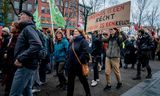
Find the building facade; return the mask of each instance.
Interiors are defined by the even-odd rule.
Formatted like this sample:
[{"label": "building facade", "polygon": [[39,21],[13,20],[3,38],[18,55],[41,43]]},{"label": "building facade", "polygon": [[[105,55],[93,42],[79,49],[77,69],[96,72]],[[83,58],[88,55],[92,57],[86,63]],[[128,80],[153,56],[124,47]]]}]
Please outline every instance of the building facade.
[{"label": "building facade", "polygon": [[[78,8],[79,0],[55,0],[55,2],[62,14],[66,22],[66,24],[65,29],[72,30],[77,26],[78,16]],[[50,30],[52,26],[51,25],[51,20],[50,11],[49,4],[49,0],[38,0],[38,9],[39,15],[41,18],[41,23],[44,30],[47,30],[49,28]],[[53,25],[54,29],[57,29],[58,27],[58,25],[57,27],[54,23]]]},{"label": "building facade", "polygon": [[[73,30],[77,25],[78,18],[79,0],[55,0],[55,2],[61,12],[63,16],[66,21],[66,24],[65,29],[68,29]],[[51,29],[52,25],[51,24],[51,20],[49,4],[49,0],[27,0],[23,3],[22,10],[27,10],[33,13],[35,12],[37,6],[36,5],[36,1],[38,1],[38,10],[39,16],[41,19],[41,23],[42,27],[44,30],[44,31],[48,29]],[[18,17],[14,12],[12,8],[10,4],[9,5],[9,9],[12,9],[12,10],[9,10],[8,15],[8,20],[10,23],[18,20]],[[17,13],[19,12],[19,8],[20,0],[13,0],[13,4],[15,9],[17,12]],[[0,24],[2,19],[2,17],[1,19],[2,13],[0,9]],[[54,24],[53,23],[54,29],[56,29],[59,27]],[[2,5],[2,3],[1,3],[0,4],[0,8]],[[1,0],[0,1],[1,2],[3,1]]]},{"label": "building facade", "polygon": [[[37,0],[27,0],[23,3],[22,10],[27,10],[33,13],[35,10],[35,1]],[[8,15],[8,17],[9,21],[14,22],[12,21],[17,21],[18,20],[18,16],[15,14],[13,10],[11,10]],[[20,0],[14,0],[13,2],[15,10],[16,10],[18,14],[19,11],[19,8]],[[11,7],[11,6],[10,5],[10,7]]]}]

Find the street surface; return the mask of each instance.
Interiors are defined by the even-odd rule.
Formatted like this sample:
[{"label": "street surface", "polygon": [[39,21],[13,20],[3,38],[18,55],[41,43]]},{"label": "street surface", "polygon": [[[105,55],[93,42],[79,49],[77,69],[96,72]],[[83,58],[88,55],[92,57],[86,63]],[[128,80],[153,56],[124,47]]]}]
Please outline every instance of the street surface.
[{"label": "street surface", "polygon": [[[103,91],[104,86],[105,88],[106,83],[104,70],[100,72],[100,80],[97,86],[96,87],[92,87],[90,86],[92,96],[119,96],[123,94],[133,87],[142,82],[146,80],[145,78],[146,74],[146,71],[143,71],[142,74],[142,79],[140,80],[135,81],[131,79],[136,75],[136,69],[130,69],[130,65],[129,64],[128,69],[121,68],[121,72],[122,78],[123,87],[122,88],[118,90],[115,88],[117,83],[115,77],[115,76],[112,71],[112,87],[110,91]],[[46,84],[41,86],[41,91],[38,93],[34,94],[34,96],[66,96],[66,94],[67,92],[61,89],[56,88],[56,86],[59,82],[58,83],[58,78],[53,76],[54,73],[47,75],[47,82]],[[75,85],[74,96],[85,96],[85,92],[82,85],[81,84],[78,78],[76,78],[75,81]],[[160,71],[160,61],[154,60],[156,61],[150,61],[151,69],[152,67],[152,72],[153,74],[159,71]],[[91,69],[88,79],[88,80],[91,85],[91,81],[93,78],[93,72]],[[0,85],[0,96],[3,96],[4,92],[3,93],[3,89]],[[89,68],[92,69],[92,68],[93,67]],[[126,94],[125,96],[127,96]]]}]

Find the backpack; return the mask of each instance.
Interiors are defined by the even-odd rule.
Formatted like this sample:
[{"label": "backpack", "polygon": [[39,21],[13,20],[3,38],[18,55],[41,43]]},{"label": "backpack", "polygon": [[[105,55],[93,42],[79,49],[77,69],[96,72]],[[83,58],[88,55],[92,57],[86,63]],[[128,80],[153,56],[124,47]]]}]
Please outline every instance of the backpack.
[{"label": "backpack", "polygon": [[42,49],[39,51],[38,56],[38,57],[41,61],[41,59],[45,59],[47,56],[47,52],[48,54],[47,49],[47,47],[45,43],[45,37],[43,33],[39,30],[36,30],[42,43]]}]

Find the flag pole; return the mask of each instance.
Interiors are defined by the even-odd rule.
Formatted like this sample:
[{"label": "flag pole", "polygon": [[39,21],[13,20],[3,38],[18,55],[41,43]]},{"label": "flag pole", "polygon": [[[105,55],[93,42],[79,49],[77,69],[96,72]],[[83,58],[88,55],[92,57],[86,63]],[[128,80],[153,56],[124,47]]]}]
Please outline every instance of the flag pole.
[{"label": "flag pole", "polygon": [[51,2],[52,1],[48,0],[49,2],[50,11],[51,19],[52,32],[53,37],[55,37],[54,30],[53,22],[52,21],[53,21],[51,9]]}]

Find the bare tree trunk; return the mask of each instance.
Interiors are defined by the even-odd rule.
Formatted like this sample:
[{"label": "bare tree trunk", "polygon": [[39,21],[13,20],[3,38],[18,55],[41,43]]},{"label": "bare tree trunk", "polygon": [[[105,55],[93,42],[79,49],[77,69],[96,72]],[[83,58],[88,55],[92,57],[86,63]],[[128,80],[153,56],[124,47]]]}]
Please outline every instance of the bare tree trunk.
[{"label": "bare tree trunk", "polygon": [[14,9],[14,5],[12,1],[13,0],[9,0],[9,4],[10,3],[15,14],[18,16],[18,14],[15,8]]}]

